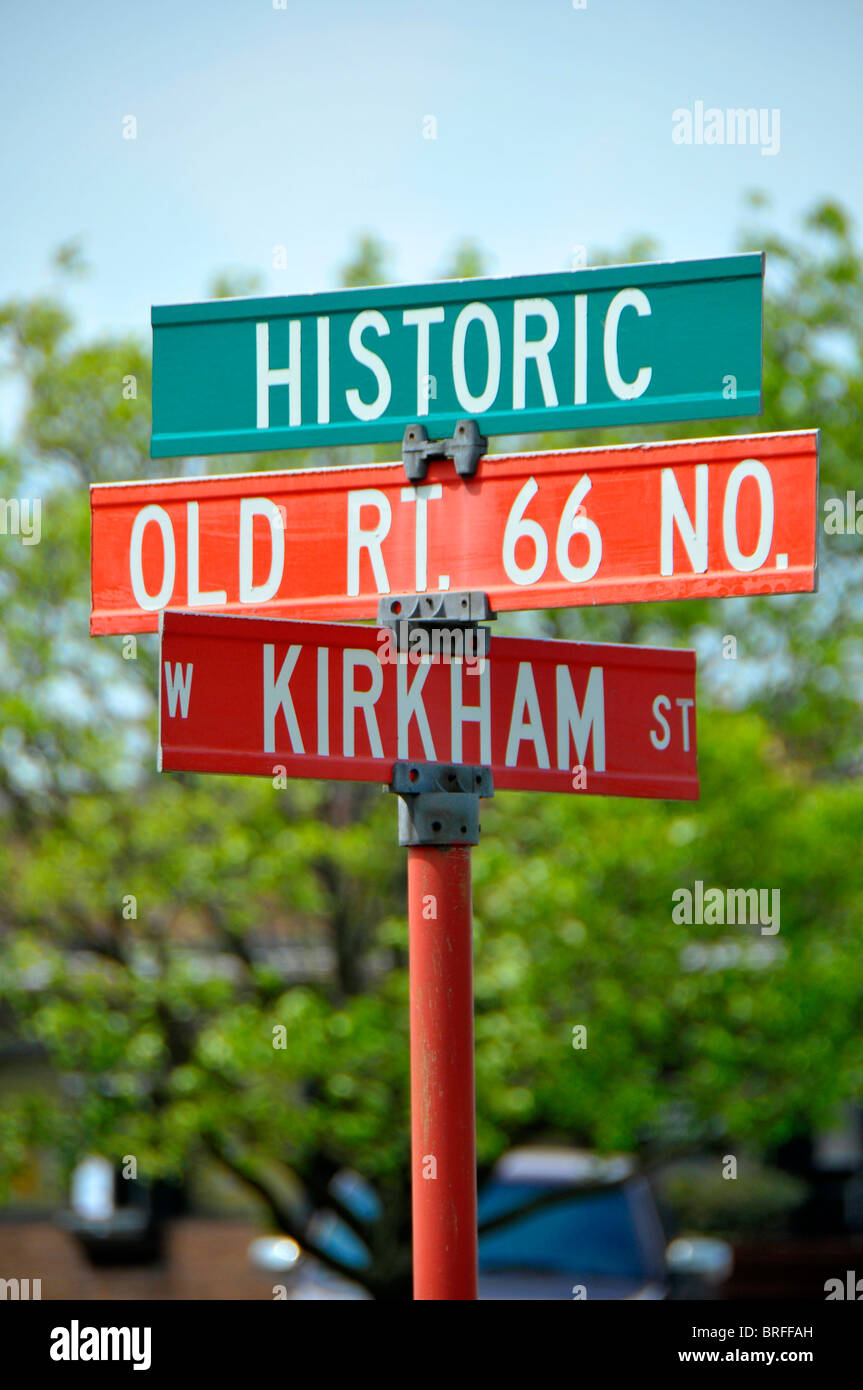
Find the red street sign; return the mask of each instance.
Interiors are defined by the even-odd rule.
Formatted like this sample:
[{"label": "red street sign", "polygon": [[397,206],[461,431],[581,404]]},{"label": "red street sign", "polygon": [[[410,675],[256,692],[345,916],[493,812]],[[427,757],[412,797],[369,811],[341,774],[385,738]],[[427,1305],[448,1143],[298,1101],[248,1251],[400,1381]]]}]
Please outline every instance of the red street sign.
[{"label": "red street sign", "polygon": [[415,647],[398,653],[388,629],[167,611],[163,616],[160,667],[160,769],[390,782],[396,760],[490,766],[496,788],[688,799],[698,798],[695,714],[695,653],[687,651],[492,636],[488,659],[447,647],[422,661]]},{"label": "red street sign", "polygon": [[410,486],[400,463],[93,486],[92,490],[92,633],[155,631],[163,607],[302,618],[375,618],[381,595],[454,590],[484,590],[497,610],[809,591],[815,588],[818,432],[802,432],[485,457],[473,479],[462,480],[449,462],[431,464],[425,484]]}]

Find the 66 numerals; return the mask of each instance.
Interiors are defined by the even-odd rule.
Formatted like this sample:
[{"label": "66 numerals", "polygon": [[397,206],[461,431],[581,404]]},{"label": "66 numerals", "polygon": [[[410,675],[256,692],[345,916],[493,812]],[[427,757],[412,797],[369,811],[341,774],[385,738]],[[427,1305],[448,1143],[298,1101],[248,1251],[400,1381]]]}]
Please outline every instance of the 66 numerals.
[{"label": "66 numerals", "polygon": [[[597,524],[582,512],[582,505],[593,484],[585,473],[571,491],[563,509],[555,540],[555,558],[558,569],[565,580],[574,584],[584,583],[595,577],[602,559],[602,537]],[[540,488],[535,477],[529,477],[515,498],[506,523],[503,540],[503,565],[508,578],[516,585],[528,586],[538,582],[545,573],[549,559],[549,539],[540,523],[525,516],[528,507]],[[588,544],[588,557],[582,565],[574,565],[570,557],[571,542],[575,536],[584,536]],[[534,560],[527,566],[518,564],[515,554],[517,541],[524,538],[534,546]]]}]

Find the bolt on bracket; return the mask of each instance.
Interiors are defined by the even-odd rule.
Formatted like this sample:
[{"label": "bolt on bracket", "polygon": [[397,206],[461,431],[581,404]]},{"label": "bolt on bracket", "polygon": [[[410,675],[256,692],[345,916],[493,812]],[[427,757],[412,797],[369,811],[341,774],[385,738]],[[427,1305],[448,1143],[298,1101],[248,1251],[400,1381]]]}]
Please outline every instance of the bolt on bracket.
[{"label": "bolt on bracket", "polygon": [[476,633],[475,657],[487,657],[489,653],[490,630],[478,624],[483,620],[493,620],[498,616],[492,611],[487,595],[480,591],[453,591],[443,593],[400,595],[391,595],[379,599],[377,622],[379,627],[388,629],[393,633],[397,652],[408,651],[411,632],[416,629],[424,629],[430,632],[443,629],[467,631],[473,629]]},{"label": "bolt on bracket", "polygon": [[432,763],[398,762],[394,764],[390,790],[399,796],[399,845],[404,846],[431,845],[476,845],[479,841],[479,799],[494,795],[492,773],[489,767]]},{"label": "bolt on bracket", "polygon": [[477,422],[469,418],[457,421],[452,438],[440,441],[430,441],[426,427],[417,423],[407,427],[403,438],[402,453],[406,475],[411,483],[421,482],[426,477],[429,460],[452,458],[459,476],[466,478],[472,477],[476,472],[480,459],[487,451],[488,439],[480,433]]}]

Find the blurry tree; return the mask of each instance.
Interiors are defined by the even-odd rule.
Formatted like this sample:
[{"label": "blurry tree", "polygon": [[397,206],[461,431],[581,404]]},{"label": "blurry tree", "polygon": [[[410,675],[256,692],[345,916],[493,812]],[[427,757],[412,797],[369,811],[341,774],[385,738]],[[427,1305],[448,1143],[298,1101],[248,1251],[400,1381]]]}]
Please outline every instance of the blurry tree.
[{"label": "blurry tree", "polygon": [[354,252],[341,270],[341,281],[345,287],[361,287],[386,283],[389,278],[389,268],[391,256],[391,250],[380,238],[370,233],[364,233],[359,236]]},{"label": "blurry tree", "polygon": [[209,290],[211,298],[223,298],[242,297],[260,293],[263,286],[262,277],[257,273],[234,269],[226,269],[213,277]]},{"label": "blurry tree", "polygon": [[[25,395],[23,427],[0,459],[0,496],[42,499],[41,543],[0,533],[0,1048],[14,1037],[42,1050],[63,1084],[50,1097],[31,1088],[7,1101],[0,1119],[0,1175],[11,1187],[39,1149],[59,1155],[66,1172],[83,1152],[137,1156],[139,1175],[178,1174],[213,1156],[260,1198],[269,1221],[385,1299],[409,1293],[408,1064],[404,866],[391,798],[364,787],[155,774],[155,638],[88,638],[88,482],[153,476],[149,439],[149,355],[136,340],[79,341],[62,302],[41,296],[0,305],[0,358]],[[575,636],[698,645],[705,658],[699,731],[702,795],[699,805],[504,794],[485,810],[475,870],[478,1121],[482,1169],[511,1143],[552,1132],[589,1146],[634,1148],[649,1158],[694,1144],[765,1149],[830,1118],[863,1085],[863,887],[857,867],[862,826],[860,537],[825,537],[819,596],[634,606],[536,615],[533,629]],[[769,253],[763,430],[822,426],[822,479],[828,494],[853,486],[862,436],[861,254],[840,208],[822,205],[794,241],[762,236]],[[673,923],[671,893],[693,883],[781,888],[781,931],[775,937]],[[366,236],[343,272],[347,284],[385,279],[386,248]],[[359,1216],[334,1179],[344,1168],[361,1172],[381,1198],[378,1219]],[[333,1211],[356,1236],[362,1266],[324,1241],[319,1213]],[[721,636],[736,635],[738,659],[722,660]],[[482,266],[458,249],[453,269]],[[587,1027],[587,1048],[572,1046],[576,1026]]]},{"label": "blurry tree", "polygon": [[477,242],[469,238],[464,238],[455,246],[443,271],[442,278],[449,279],[475,278],[489,273],[486,254]]}]

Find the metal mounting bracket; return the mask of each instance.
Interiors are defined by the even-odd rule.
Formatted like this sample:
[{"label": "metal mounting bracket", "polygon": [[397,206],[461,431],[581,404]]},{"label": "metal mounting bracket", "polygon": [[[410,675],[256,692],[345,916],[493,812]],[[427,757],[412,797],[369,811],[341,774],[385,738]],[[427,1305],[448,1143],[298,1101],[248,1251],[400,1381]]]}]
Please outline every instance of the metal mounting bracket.
[{"label": "metal mounting bracket", "polygon": [[408,479],[412,484],[425,479],[429,461],[439,459],[452,458],[459,476],[469,478],[475,474],[481,457],[487,452],[488,439],[481,435],[476,421],[469,418],[457,421],[452,438],[440,441],[430,441],[426,427],[420,424],[407,426],[402,445],[403,462]]},{"label": "metal mounting bracket", "polygon": [[491,768],[454,764],[396,762],[389,789],[399,795],[399,845],[404,846],[429,845],[476,845],[479,841],[479,798],[494,796]]},{"label": "metal mounting bracket", "polygon": [[484,620],[494,620],[497,615],[492,611],[487,595],[481,591],[451,591],[443,593],[398,595],[391,595],[379,599],[377,622],[379,627],[388,628],[393,632],[397,652],[408,651],[411,632],[418,627],[433,632],[440,629],[468,631],[472,629],[476,632],[475,657],[486,657],[489,653],[490,630],[478,624]]},{"label": "metal mounting bracket", "polygon": [[[399,845],[404,846],[429,845],[473,845],[479,842],[479,798],[494,796],[491,768],[469,765],[403,761],[395,763],[389,789],[399,796]],[[395,634],[397,652],[407,651],[412,630],[449,630],[450,638],[446,660],[459,659],[452,651],[452,628],[465,634],[472,629],[477,638],[474,656],[488,656],[490,636],[489,629],[478,624],[483,619],[495,619],[486,594],[480,591],[454,591],[434,594],[389,595],[379,600],[378,626],[388,628]]]}]

